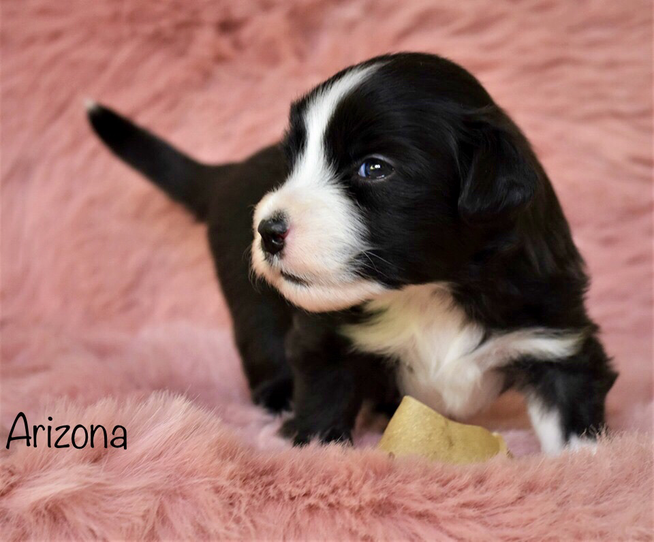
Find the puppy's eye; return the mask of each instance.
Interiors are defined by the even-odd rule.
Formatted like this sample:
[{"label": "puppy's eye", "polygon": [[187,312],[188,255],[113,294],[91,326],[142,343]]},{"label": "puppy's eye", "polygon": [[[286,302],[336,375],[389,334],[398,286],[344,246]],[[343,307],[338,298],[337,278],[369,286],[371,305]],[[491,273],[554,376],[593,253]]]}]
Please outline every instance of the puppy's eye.
[{"label": "puppy's eye", "polygon": [[394,171],[393,167],[388,163],[378,158],[368,158],[360,166],[358,170],[358,176],[365,179],[372,180],[376,180],[385,178],[392,174]]}]

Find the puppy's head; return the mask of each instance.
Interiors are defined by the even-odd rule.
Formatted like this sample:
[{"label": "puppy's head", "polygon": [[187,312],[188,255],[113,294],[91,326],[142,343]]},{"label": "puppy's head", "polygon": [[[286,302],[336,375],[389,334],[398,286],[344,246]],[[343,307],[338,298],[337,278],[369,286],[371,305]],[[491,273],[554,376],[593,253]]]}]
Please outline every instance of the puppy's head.
[{"label": "puppy's head", "polygon": [[330,311],[351,307],[391,289],[411,284],[451,280],[459,268],[475,254],[486,232],[511,225],[534,198],[540,181],[539,167],[523,135],[492,100],[477,80],[459,66],[433,55],[401,54],[377,58],[340,72],[291,106],[290,125],[284,141],[290,174],[283,184],[266,195],[255,208],[252,267],[293,303],[309,311]]}]

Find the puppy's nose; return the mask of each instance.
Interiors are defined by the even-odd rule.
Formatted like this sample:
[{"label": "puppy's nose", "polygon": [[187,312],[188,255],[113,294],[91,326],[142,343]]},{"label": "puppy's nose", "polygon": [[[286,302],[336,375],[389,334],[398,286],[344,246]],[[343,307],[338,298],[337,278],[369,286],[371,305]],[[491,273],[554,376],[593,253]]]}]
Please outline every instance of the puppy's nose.
[{"label": "puppy's nose", "polygon": [[261,221],[258,226],[258,231],[262,238],[262,247],[264,251],[274,255],[280,252],[284,247],[286,237],[288,233],[288,227],[284,219],[280,218],[269,218]]}]

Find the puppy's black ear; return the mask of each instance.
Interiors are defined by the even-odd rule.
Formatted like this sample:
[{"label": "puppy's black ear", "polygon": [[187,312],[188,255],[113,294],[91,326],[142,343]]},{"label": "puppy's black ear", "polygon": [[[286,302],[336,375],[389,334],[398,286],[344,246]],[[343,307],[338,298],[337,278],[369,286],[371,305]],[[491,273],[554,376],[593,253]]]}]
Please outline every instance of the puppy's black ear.
[{"label": "puppy's black ear", "polygon": [[466,167],[462,168],[463,172],[458,207],[461,218],[470,224],[485,224],[500,220],[511,219],[528,206],[536,194],[539,182],[538,163],[525,138],[510,121],[499,123],[483,119],[476,119],[468,125],[469,136],[466,145]]}]

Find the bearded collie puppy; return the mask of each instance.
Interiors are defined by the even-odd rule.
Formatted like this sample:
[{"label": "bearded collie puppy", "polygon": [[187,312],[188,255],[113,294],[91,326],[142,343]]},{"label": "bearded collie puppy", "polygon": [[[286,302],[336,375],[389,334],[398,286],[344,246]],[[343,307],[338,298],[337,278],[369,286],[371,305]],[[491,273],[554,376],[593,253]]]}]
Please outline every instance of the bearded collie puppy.
[{"label": "bearded collie puppy", "polygon": [[473,76],[458,65],[432,54],[406,53],[377,57],[339,72],[291,105],[288,129],[281,142],[261,150],[244,161],[218,165],[201,164],[107,108],[94,103],[88,105],[91,126],[112,151],[208,224],[208,235],[217,273],[233,319],[234,333],[254,400],[275,412],[292,406],[293,415],[282,430],[297,445],[316,438],[324,442],[350,440],[353,424],[364,399],[391,410],[402,394],[409,394],[447,416],[460,420],[485,408],[502,392],[513,387],[525,393],[530,417],[544,451],[552,454],[595,438],[605,425],[605,397],[617,378],[583,303],[589,280],[552,185],[524,135]]}]

